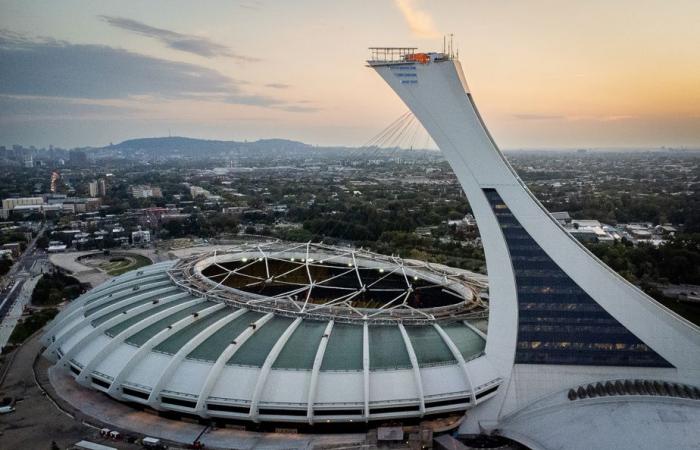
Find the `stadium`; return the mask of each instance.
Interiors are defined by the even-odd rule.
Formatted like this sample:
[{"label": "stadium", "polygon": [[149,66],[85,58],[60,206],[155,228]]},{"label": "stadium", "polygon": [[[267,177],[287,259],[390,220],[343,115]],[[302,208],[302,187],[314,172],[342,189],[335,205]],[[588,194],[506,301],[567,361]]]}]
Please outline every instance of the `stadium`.
[{"label": "stadium", "polygon": [[484,302],[487,278],[465,271],[358,250],[307,244],[251,245],[150,266],[120,276],[80,297],[56,317],[44,336],[45,355],[81,383],[118,399],[159,410],[203,418],[298,424],[369,422],[401,423],[454,413],[460,435],[499,435],[533,448],[687,448],[696,445],[700,418],[700,328],[660,304],[605,265],[560,225],[537,200],[500,152],[479,113],[455,53],[416,53],[414,48],[374,47],[368,65],[389,85],[429,133],[452,168],[467,197],[480,231],[488,274],[488,308]]},{"label": "stadium", "polygon": [[324,245],[275,243],[263,245],[246,245],[143,268],[115,278],[84,295],[59,315],[45,336],[46,356],[72,372],[79,383],[102,391],[119,400],[145,405],[151,408],[209,418],[223,418],[259,422],[352,422],[422,417],[463,411],[494,394],[500,380],[483,358],[487,308],[479,296],[485,285],[483,276],[442,266]]}]

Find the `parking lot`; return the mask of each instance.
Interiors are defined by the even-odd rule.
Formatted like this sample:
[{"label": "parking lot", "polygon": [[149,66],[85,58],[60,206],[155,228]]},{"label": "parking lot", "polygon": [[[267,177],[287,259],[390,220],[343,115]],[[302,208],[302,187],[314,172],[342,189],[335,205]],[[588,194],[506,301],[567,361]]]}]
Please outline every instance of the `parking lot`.
[{"label": "parking lot", "polygon": [[[137,449],[142,447],[124,442],[116,442],[100,437],[98,429],[83,425],[80,417],[73,418],[56,407],[48,396],[44,394],[36,382],[32,366],[40,348],[37,334],[16,350],[11,367],[0,387],[0,397],[12,397],[16,399],[16,411],[0,416],[0,447],[8,449],[49,449],[54,441],[62,450],[83,439],[122,449]],[[38,364],[42,370],[36,370],[42,377],[46,377],[46,368],[49,363],[43,359],[39,359]],[[48,385],[48,379],[41,380],[43,385]]]}]

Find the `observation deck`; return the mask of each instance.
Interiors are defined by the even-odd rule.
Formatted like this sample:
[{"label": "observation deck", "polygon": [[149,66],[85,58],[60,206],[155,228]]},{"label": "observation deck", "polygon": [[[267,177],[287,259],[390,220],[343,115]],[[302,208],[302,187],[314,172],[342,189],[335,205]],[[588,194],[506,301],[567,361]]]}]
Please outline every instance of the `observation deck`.
[{"label": "observation deck", "polygon": [[435,52],[416,52],[417,47],[370,47],[370,58],[367,62],[370,67],[403,64],[428,64],[431,62],[437,62],[455,59],[455,55],[451,51]]}]

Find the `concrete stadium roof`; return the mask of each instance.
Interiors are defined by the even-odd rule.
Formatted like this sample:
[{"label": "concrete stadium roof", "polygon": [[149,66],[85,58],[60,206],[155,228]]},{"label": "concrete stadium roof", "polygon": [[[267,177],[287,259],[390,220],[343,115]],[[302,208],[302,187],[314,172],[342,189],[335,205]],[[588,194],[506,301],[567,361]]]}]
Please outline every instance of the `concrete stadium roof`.
[{"label": "concrete stadium roof", "polygon": [[[226,268],[229,279],[244,265],[250,248],[186,260],[158,264],[119,276],[83,295],[57,316],[44,338],[47,356],[72,372],[79,383],[108,393],[116,399],[145,404],[157,410],[168,410],[206,417],[219,417],[258,421],[323,422],[417,417],[465,410],[490,397],[501,380],[483,356],[486,336],[463,317],[465,307],[477,305],[480,315],[485,311],[467,282],[456,283],[461,274],[449,274],[413,264],[403,266],[414,282],[431,288],[436,294],[422,297],[423,302],[449,300],[457,313],[453,318],[421,313],[421,321],[403,321],[376,299],[396,296],[382,291],[361,301],[377,307],[355,308],[366,320],[346,319],[354,306],[325,310],[324,315],[305,315],[303,305],[294,315],[289,305],[300,305],[299,299],[289,299],[280,311],[271,307],[268,296],[247,292],[241,286],[219,290],[223,283],[212,279],[208,267]],[[365,255],[353,254],[355,261],[351,271],[371,270],[376,280],[398,271],[382,258],[364,262]],[[309,260],[336,255],[340,267],[346,265],[344,252],[326,246],[322,251],[302,251],[307,256],[301,266],[309,270]],[[305,296],[306,305],[323,306],[330,301],[320,289],[321,297]],[[417,315],[421,298],[410,297],[404,310]],[[446,283],[456,292],[471,294],[467,300],[443,292]],[[319,273],[338,272],[325,258],[324,267],[312,269]],[[182,278],[182,267],[196,268],[189,279]],[[385,316],[375,321],[371,315],[378,311]],[[275,268],[274,257],[269,257],[266,263]],[[343,281],[344,275],[334,275],[330,278]],[[279,258],[288,264],[288,253]],[[431,279],[444,282],[437,285],[429,283]]]}]

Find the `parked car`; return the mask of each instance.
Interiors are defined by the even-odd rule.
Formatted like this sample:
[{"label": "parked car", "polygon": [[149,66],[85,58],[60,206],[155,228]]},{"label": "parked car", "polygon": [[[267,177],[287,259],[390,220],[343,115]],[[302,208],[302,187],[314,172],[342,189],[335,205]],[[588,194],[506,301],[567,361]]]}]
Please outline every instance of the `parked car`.
[{"label": "parked car", "polygon": [[8,405],[4,406],[1,406],[0,409],[0,414],[6,414],[14,412],[16,410],[14,406]]}]

